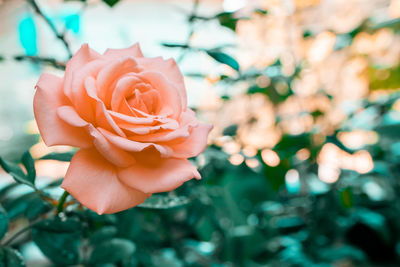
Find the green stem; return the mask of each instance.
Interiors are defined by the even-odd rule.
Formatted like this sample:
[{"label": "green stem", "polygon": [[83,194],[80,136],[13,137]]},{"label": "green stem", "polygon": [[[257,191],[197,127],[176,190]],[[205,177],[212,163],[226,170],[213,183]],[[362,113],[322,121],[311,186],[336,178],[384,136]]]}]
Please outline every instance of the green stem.
[{"label": "green stem", "polygon": [[64,191],[64,192],[60,198],[58,202],[57,209],[57,213],[58,213],[62,212],[64,208],[64,204],[69,194],[67,191]]}]

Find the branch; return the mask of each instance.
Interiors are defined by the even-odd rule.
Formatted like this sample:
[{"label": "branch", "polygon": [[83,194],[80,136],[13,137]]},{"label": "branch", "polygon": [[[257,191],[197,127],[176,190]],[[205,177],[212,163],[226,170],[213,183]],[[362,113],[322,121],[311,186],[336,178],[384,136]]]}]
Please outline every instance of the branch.
[{"label": "branch", "polygon": [[40,219],[38,220],[30,223],[25,227],[21,229],[8,239],[1,244],[0,247],[4,247],[9,245],[21,235],[35,226],[43,221],[44,220]]},{"label": "branch", "polygon": [[43,18],[44,20],[48,25],[54,34],[63,44],[68,54],[69,58],[73,57],[72,56],[72,52],[70,48],[68,43],[65,38],[65,33],[59,33],[56,28],[54,24],[45,16],[40,8],[37,4],[35,0],[27,0],[27,1],[33,8],[36,14]]},{"label": "branch", "polygon": [[61,70],[65,70],[66,66],[66,63],[55,60],[57,59],[52,58],[35,56],[19,55],[15,56],[14,55],[14,59],[18,61],[24,61],[24,60],[33,62],[34,63],[42,63],[50,65],[56,68]]}]

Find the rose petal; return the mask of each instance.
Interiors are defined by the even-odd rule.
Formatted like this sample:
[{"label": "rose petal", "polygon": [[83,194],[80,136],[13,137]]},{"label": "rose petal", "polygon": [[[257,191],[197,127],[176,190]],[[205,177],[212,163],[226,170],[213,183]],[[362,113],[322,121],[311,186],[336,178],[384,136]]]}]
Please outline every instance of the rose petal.
[{"label": "rose petal", "polygon": [[56,76],[49,74],[42,74],[36,86],[37,89],[34,98],[34,102],[33,104],[35,117],[38,125],[39,130],[44,141],[48,146],[55,145],[69,145],[83,148],[87,148],[91,146],[91,138],[83,128],[77,128],[69,125],[59,118],[57,114],[57,108],[64,105],[70,105],[70,103],[63,93],[62,88],[62,79]]},{"label": "rose petal", "polygon": [[111,104],[111,100],[113,91],[113,88],[118,80],[118,78],[125,74],[133,72],[138,72],[140,69],[137,63],[133,57],[129,57],[127,58],[119,59],[111,61],[112,62],[100,70],[97,76],[97,82],[98,96],[104,103],[108,108]]},{"label": "rose petal", "polygon": [[[185,112],[181,113],[180,119],[180,123],[174,120],[171,121],[171,122],[160,125],[160,129],[167,130],[174,130],[169,132],[161,131],[153,133],[148,133],[142,136],[130,136],[130,139],[141,142],[165,142],[172,141],[176,139],[181,139],[174,143],[178,143],[183,142],[182,138],[188,138],[190,135],[192,127],[197,127],[199,124],[199,122],[195,116],[195,113],[191,109],[187,109]],[[130,128],[125,126],[126,125],[121,125],[120,127],[127,130],[131,131],[133,133],[137,133],[134,131]],[[155,129],[155,127],[151,129]]]},{"label": "rose petal", "polygon": [[88,95],[85,88],[85,84],[86,80],[90,77],[95,77],[100,70],[103,66],[108,64],[108,62],[103,60],[96,60],[90,62],[83,67],[75,70],[73,73],[71,88],[72,100],[71,100],[74,105],[75,109],[80,115],[83,118],[88,121],[93,121],[95,116],[95,106],[94,102]]},{"label": "rose petal", "polygon": [[62,106],[57,108],[57,115],[63,120],[72,126],[77,127],[84,127],[88,125],[89,123],[83,120],[79,115],[74,109],[73,107],[69,106]]},{"label": "rose petal", "polygon": [[143,56],[142,52],[138,43],[135,44],[128,48],[122,49],[107,49],[104,54],[104,56],[112,58],[121,57],[143,57]]},{"label": "rose petal", "polygon": [[111,143],[120,148],[127,151],[135,152],[139,152],[144,150],[145,149],[150,147],[154,147],[163,157],[167,157],[171,155],[171,150],[165,146],[163,146],[151,143],[137,142],[127,139],[123,138],[112,133],[104,129],[100,128],[97,129],[111,142],[109,143]]},{"label": "rose petal", "polygon": [[150,83],[154,89],[158,91],[162,100],[161,103],[165,106],[171,107],[173,111],[172,118],[178,118],[183,110],[184,106],[182,105],[181,98],[179,91],[176,86],[167,79],[166,76],[159,72],[151,72],[148,71],[140,73],[140,77]]},{"label": "rose petal", "polygon": [[106,109],[106,108],[103,102],[95,95],[96,89],[96,83],[93,77],[87,77],[85,80],[84,85],[88,96],[95,101],[96,116],[95,120],[97,125],[107,129],[111,131],[113,131],[121,136],[126,137],[125,133],[122,131],[113,119]]},{"label": "rose petal", "polygon": [[116,168],[105,160],[102,156],[92,149],[81,149],[72,158],[71,163],[61,187],[63,188],[76,198],[80,203],[99,214],[108,213],[115,213],[136,206],[144,201],[150,195],[129,187],[118,180]]},{"label": "rose petal", "polygon": [[137,59],[139,64],[146,70],[159,72],[163,74],[167,77],[169,81],[174,83],[174,84],[178,90],[180,96],[181,104],[184,110],[187,106],[187,98],[183,75],[182,74],[178,66],[175,61],[176,60],[171,59],[165,60],[161,57],[151,58],[143,58],[145,57]]},{"label": "rose petal", "polygon": [[185,182],[193,178],[200,179],[201,177],[196,168],[186,159],[171,159],[161,159],[159,163],[147,166],[143,164],[136,164],[124,169],[119,169],[118,176],[121,181],[131,187],[146,193],[156,193],[174,190]]},{"label": "rose petal", "polygon": [[194,157],[202,153],[206,147],[207,143],[207,138],[209,133],[213,127],[212,125],[209,125],[201,123],[198,126],[193,128],[191,133],[189,137],[183,140],[183,142],[174,144],[167,144],[173,150],[172,157],[181,158],[189,158]]},{"label": "rose petal", "polygon": [[72,78],[74,70],[78,69],[82,67],[89,62],[99,58],[102,56],[95,51],[89,48],[88,44],[83,44],[80,49],[76,52],[74,56],[68,61],[65,72],[64,85],[64,91],[65,95],[69,97],[69,99],[72,99],[71,91],[72,89]]},{"label": "rose petal", "polygon": [[141,80],[137,77],[133,75],[129,75],[129,76],[122,77],[121,79],[117,81],[115,89],[113,93],[112,94],[111,105],[111,109],[114,111],[118,112],[120,106],[122,102],[128,95],[128,94],[132,93],[133,89],[133,88],[136,84],[141,82]]},{"label": "rose petal", "polygon": [[96,128],[89,124],[88,129],[90,134],[94,139],[93,143],[96,148],[103,156],[105,158],[110,162],[115,165],[121,167],[126,167],[132,165],[135,161],[134,157],[129,153],[118,147],[109,142]]},{"label": "rose petal", "polygon": [[125,130],[129,132],[130,134],[139,135],[146,135],[152,132],[160,130],[160,129],[165,130],[174,130],[178,129],[179,125],[175,120],[171,120],[159,125],[153,126],[137,126],[129,124],[122,124],[124,123],[119,124],[120,128]]},{"label": "rose petal", "polygon": [[118,124],[121,123],[128,123],[142,125],[153,125],[156,121],[156,119],[151,117],[136,117],[128,116],[124,114],[112,111],[108,111],[108,112],[115,120]]}]

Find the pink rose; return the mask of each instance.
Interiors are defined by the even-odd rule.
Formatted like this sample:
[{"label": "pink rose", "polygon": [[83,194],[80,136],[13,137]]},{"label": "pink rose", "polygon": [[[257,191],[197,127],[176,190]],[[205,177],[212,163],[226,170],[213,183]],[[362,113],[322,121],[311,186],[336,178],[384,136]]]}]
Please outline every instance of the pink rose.
[{"label": "pink rose", "polygon": [[165,60],[160,57],[145,59],[138,44],[126,49],[108,49],[102,56],[84,44],[68,63],[63,78],[46,73],[41,76],[36,86],[37,90],[34,99],[34,112],[39,129],[44,141],[48,146],[57,145],[68,145],[80,148],[73,158],[61,186],[84,205],[100,214],[118,212],[135,206],[141,203],[153,193],[170,191],[178,187],[191,178],[201,179],[197,170],[187,158],[197,156],[205,149],[208,134],[212,127],[198,121],[193,111],[187,107],[186,92],[182,74],[174,60]]}]

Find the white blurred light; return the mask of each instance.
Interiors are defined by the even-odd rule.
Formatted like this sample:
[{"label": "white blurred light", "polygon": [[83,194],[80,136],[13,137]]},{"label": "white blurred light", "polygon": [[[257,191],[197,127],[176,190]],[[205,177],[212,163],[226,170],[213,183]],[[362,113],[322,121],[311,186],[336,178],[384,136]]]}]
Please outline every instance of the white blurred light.
[{"label": "white blurred light", "polygon": [[257,149],[255,147],[249,146],[245,146],[247,147],[244,147],[242,151],[244,155],[248,157],[252,157],[256,156],[257,152]]},{"label": "white blurred light", "polygon": [[253,168],[257,168],[260,164],[260,163],[257,159],[253,158],[249,158],[251,159],[246,159],[245,162],[248,167]]},{"label": "white blurred light", "polygon": [[243,164],[244,158],[241,154],[234,154],[230,157],[229,162],[230,160],[231,164],[236,165],[240,165],[242,162]]},{"label": "white blurred light", "polygon": [[339,177],[340,173],[340,169],[331,165],[327,164],[320,164],[318,168],[318,176],[320,180],[326,183],[333,183],[337,181]]},{"label": "white blurred light", "polygon": [[306,148],[304,148],[297,151],[296,156],[299,160],[303,161],[308,159],[309,158],[311,154],[310,151]]},{"label": "white blurred light", "polygon": [[224,0],[223,3],[223,7],[224,11],[229,12],[234,12],[246,6],[247,0]]},{"label": "white blurred light", "polygon": [[288,171],[285,176],[285,179],[287,183],[292,184],[297,183],[299,179],[299,174],[297,170],[293,169],[292,169]]},{"label": "white blurred light", "polygon": [[288,171],[285,176],[285,181],[286,187],[288,192],[294,194],[299,192],[300,188],[300,184],[299,173],[297,170],[293,169],[292,169]]},{"label": "white blurred light", "polygon": [[363,185],[363,191],[367,194],[369,198],[375,201],[380,201],[384,199],[385,197],[385,192],[381,187],[381,186],[376,183],[372,181],[369,181]]},{"label": "white blurred light", "polygon": [[266,164],[272,167],[279,165],[280,161],[280,159],[277,153],[274,151],[270,149],[264,149],[261,153],[262,159],[265,163]]}]

